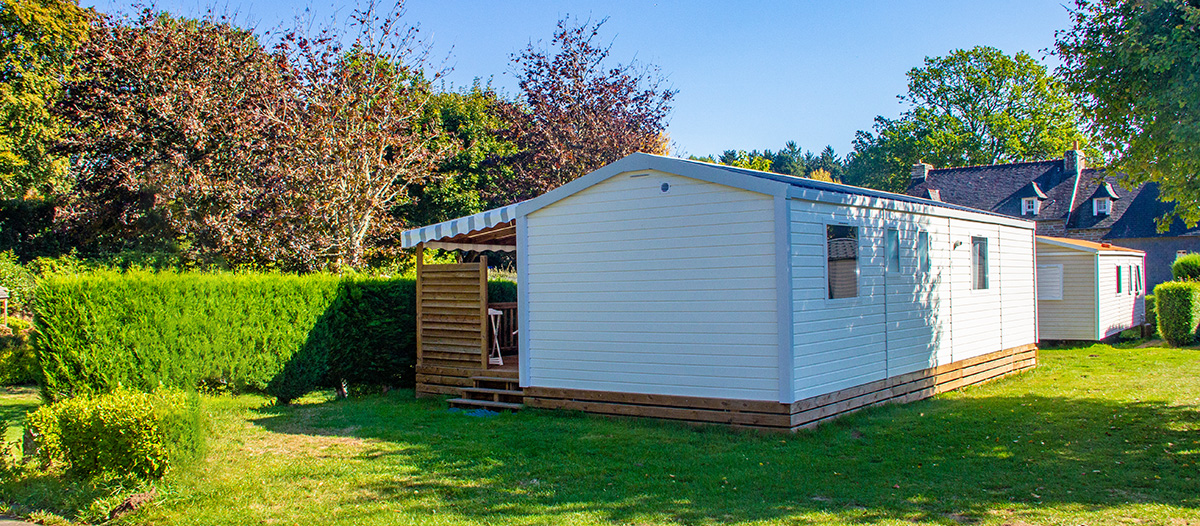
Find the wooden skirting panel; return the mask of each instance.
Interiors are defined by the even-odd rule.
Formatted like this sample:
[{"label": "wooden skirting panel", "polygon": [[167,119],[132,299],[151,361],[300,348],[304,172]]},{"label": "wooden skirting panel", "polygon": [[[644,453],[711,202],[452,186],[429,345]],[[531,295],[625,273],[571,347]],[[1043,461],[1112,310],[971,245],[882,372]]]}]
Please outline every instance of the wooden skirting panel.
[{"label": "wooden skirting panel", "polygon": [[480,375],[486,371],[479,366],[477,361],[468,363],[438,364],[421,364],[416,366],[416,397],[442,396],[447,395],[462,396],[461,388],[474,386],[471,377]]},{"label": "wooden skirting panel", "polygon": [[525,405],[539,408],[575,410],[606,415],[648,417],[699,423],[715,423],[743,427],[782,430],[794,430],[813,427],[823,422],[865,407],[887,403],[906,403],[965,386],[980,383],[1036,367],[1038,347],[1029,344],[853,387],[787,404],[775,402],[629,393],[536,387],[525,387]]}]

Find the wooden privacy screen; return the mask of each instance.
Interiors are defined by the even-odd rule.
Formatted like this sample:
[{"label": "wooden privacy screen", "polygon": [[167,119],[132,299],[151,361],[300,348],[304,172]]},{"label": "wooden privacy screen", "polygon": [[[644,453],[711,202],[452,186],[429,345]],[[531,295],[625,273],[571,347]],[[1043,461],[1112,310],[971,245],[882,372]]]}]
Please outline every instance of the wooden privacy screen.
[{"label": "wooden privacy screen", "polygon": [[416,304],[417,316],[417,395],[459,394],[459,388],[472,386],[470,377],[487,368],[487,352],[489,327],[487,313],[487,260],[482,256],[479,262],[456,264],[425,265],[418,255]]}]

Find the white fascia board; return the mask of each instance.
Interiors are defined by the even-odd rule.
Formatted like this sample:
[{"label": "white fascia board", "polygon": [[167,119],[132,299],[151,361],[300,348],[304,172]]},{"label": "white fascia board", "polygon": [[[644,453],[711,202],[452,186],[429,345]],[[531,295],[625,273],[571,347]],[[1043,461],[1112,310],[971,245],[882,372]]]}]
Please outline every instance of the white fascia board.
[{"label": "white fascia board", "polygon": [[899,212],[967,220],[1033,230],[1036,224],[1032,221],[991,214],[923,204],[863,195],[857,195],[803,188],[789,185],[788,196],[793,199],[847,206],[878,209]]},{"label": "white fascia board", "polygon": [[739,174],[701,163],[641,153],[635,153],[578,178],[560,187],[538,197],[517,204],[517,216],[528,215],[617,175],[640,171],[653,171],[671,174],[773,196],[786,196],[790,185],[782,182]]},{"label": "white fascia board", "polygon": [[513,245],[485,244],[481,243],[465,243],[447,242],[432,241],[423,243],[426,248],[448,250],[478,251],[511,252],[516,253],[517,247]]},{"label": "white fascia board", "polygon": [[1075,251],[1083,253],[1096,253],[1101,252],[1097,249],[1093,249],[1088,247],[1083,247],[1074,244],[1038,237],[1035,242],[1039,244],[1044,244]]}]

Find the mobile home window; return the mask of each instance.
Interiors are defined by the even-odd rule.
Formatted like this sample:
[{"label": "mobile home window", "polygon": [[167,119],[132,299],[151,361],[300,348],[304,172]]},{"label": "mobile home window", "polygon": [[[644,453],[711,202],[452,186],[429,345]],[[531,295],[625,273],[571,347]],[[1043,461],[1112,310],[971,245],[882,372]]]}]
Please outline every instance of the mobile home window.
[{"label": "mobile home window", "polygon": [[899,231],[895,229],[888,229],[886,235],[887,265],[887,271],[890,273],[898,273],[900,270],[900,254]]},{"label": "mobile home window", "polygon": [[983,237],[972,237],[972,289],[988,289],[988,245],[987,238]]},{"label": "mobile home window", "polygon": [[922,231],[918,233],[917,253],[918,257],[918,268],[923,272],[929,272],[931,268],[930,253],[929,236],[928,232]]},{"label": "mobile home window", "polygon": [[858,227],[839,225],[827,225],[827,260],[828,282],[828,298],[833,299],[856,297],[858,290],[857,282],[858,274]]},{"label": "mobile home window", "polygon": [[1122,293],[1123,289],[1122,272],[1122,268],[1119,264],[1116,268],[1116,291],[1118,294]]},{"label": "mobile home window", "polygon": [[1141,266],[1139,265],[1134,267],[1135,271],[1134,280],[1135,280],[1136,290],[1139,293],[1143,291],[1144,289],[1142,270]]},{"label": "mobile home window", "polygon": [[1063,265],[1037,265],[1036,287],[1038,300],[1063,300]]}]

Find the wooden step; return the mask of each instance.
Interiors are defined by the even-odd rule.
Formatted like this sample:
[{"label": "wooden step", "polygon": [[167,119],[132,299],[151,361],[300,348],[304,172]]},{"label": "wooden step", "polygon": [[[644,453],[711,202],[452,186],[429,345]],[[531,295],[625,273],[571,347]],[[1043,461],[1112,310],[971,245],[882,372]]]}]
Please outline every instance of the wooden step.
[{"label": "wooden step", "polygon": [[493,401],[518,403],[523,402],[524,396],[523,390],[501,389],[478,387],[466,387],[461,389],[464,398],[475,400],[488,400]]},{"label": "wooden step", "polygon": [[515,377],[495,376],[481,375],[473,376],[470,379],[480,382],[514,383],[513,384],[519,383],[519,379]]},{"label": "wooden step", "polygon": [[483,400],[479,400],[460,398],[448,400],[449,405],[454,408],[465,409],[480,409],[518,411],[524,407],[523,404],[517,403],[502,402]]}]

